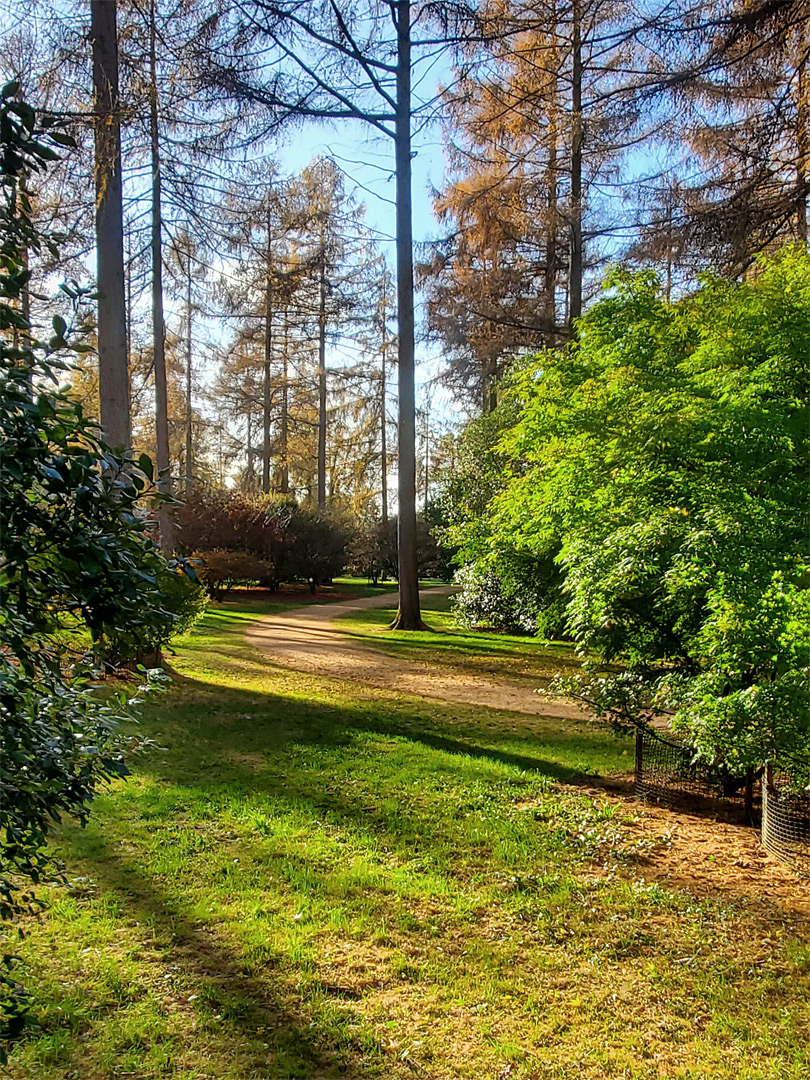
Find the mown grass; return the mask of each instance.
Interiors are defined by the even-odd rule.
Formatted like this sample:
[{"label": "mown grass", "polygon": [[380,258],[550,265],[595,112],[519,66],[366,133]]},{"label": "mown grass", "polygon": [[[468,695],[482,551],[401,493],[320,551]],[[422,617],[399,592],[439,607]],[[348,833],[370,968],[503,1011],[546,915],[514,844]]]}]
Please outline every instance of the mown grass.
[{"label": "mown grass", "polygon": [[422,611],[429,630],[417,633],[387,630],[396,613],[395,608],[366,609],[341,616],[339,621],[348,634],[392,656],[401,656],[484,676],[495,674],[519,683],[530,680],[532,685],[543,688],[558,674],[575,672],[581,666],[573,648],[565,643],[544,643],[535,637],[487,631],[473,631],[458,626],[453,615],[453,595],[428,595],[422,597]]},{"label": "mown grass", "polygon": [[266,590],[257,588],[248,590],[238,588],[226,594],[220,601],[212,602],[212,610],[224,610],[245,618],[255,615],[276,613],[310,603],[328,603],[353,598],[362,598],[395,592],[396,584],[373,585],[359,578],[346,577],[336,579],[329,585],[320,587],[314,596],[304,584],[285,585],[279,593],[270,593]]},{"label": "mown grass", "polygon": [[177,650],[175,684],[167,696],[149,707],[142,729],[161,746],[138,762],[134,775],[99,798],[87,829],[66,827],[58,837],[72,883],[49,894],[50,907],[22,944],[34,997],[32,1025],[14,1049],[10,1074],[16,1080],[113,1079],[231,1080],[399,1077],[556,1078],[807,1080],[810,964],[806,929],[741,903],[721,905],[640,880],[638,863],[654,840],[626,822],[624,811],[556,781],[627,768],[628,746],[601,728],[447,705],[288,672],[263,662],[242,640],[247,610],[218,608]]}]

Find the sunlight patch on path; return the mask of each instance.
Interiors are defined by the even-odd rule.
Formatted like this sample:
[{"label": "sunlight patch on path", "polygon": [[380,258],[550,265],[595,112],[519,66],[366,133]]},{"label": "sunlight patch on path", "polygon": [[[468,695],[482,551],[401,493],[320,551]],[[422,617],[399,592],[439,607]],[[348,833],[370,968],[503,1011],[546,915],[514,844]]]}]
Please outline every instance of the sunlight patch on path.
[{"label": "sunlight patch on path", "polygon": [[[335,604],[313,605],[259,618],[246,629],[246,641],[273,662],[296,670],[414,695],[464,704],[570,720],[587,718],[586,713],[570,701],[549,699],[528,688],[459,671],[447,664],[440,665],[408,657],[391,657],[350,635],[335,621],[355,611],[372,608],[396,607],[398,598],[395,592]],[[447,595],[453,591],[450,586],[422,590],[421,597]]]}]

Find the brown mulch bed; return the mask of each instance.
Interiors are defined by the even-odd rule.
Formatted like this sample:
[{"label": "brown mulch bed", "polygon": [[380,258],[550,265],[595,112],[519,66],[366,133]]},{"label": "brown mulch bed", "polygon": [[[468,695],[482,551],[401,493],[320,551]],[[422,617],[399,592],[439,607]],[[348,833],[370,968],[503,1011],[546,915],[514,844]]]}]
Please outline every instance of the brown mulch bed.
[{"label": "brown mulch bed", "polygon": [[[587,788],[585,793],[621,806],[623,810],[623,828],[630,838],[635,834],[644,841],[634,859],[637,876],[646,882],[657,881],[697,896],[745,903],[765,909],[780,908],[786,916],[806,920],[810,919],[810,882],[766,852],[762,846],[758,829],[702,814],[691,814],[685,810],[674,810],[642,802],[632,797],[608,794],[604,788]],[[583,787],[572,788],[582,793]]]}]

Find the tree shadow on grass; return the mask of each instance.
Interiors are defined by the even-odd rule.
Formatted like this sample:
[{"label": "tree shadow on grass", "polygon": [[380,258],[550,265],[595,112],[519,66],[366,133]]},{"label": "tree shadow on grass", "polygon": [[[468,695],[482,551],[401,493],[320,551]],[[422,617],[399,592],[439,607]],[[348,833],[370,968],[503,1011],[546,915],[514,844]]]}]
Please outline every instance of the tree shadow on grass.
[{"label": "tree shadow on grass", "polygon": [[[182,788],[184,784],[209,794],[227,791],[233,803],[254,797],[258,808],[278,815],[278,802],[305,809],[314,829],[331,820],[352,829],[360,841],[371,832],[391,850],[414,858],[414,843],[425,822],[425,804],[431,797],[418,789],[418,780],[447,767],[463,785],[456,760],[443,763],[441,755],[468,757],[484,782],[505,777],[501,766],[550,778],[572,785],[578,775],[576,768],[530,751],[532,723],[522,717],[518,729],[499,741],[481,710],[432,709],[430,717],[421,715],[418,705],[398,698],[320,703],[177,677],[174,691],[159,709],[151,708],[145,729],[168,747],[139,764],[137,772]],[[190,981],[204,985],[208,1024],[215,1010],[222,1015],[222,1036],[255,1051],[255,1063],[243,1077],[340,1077],[361,1080],[377,1076],[407,1076],[406,1066],[351,1038],[351,1024],[339,1035],[331,1028],[311,1027],[312,995],[324,994],[315,976],[269,957],[261,973],[216,928],[188,915],[187,897],[161,883],[161,878],[111,844],[98,829],[98,847],[88,853],[77,840],[75,852],[92,861],[92,875],[122,899],[135,918],[154,925],[157,943]],[[342,747],[350,769],[353,744],[361,746],[365,735],[401,739],[418,751],[412,779],[401,781],[402,757],[396,757],[384,779],[380,807],[369,805],[369,792],[333,780],[327,771]],[[590,740],[594,755],[606,745],[606,732],[575,722],[549,724],[543,732],[545,746]],[[466,834],[437,818],[437,856],[447,857],[450,846],[464,844]],[[391,807],[390,802],[407,793],[411,782],[423,805]],[[592,774],[579,774],[589,789],[600,783]],[[318,872],[317,862],[305,850],[299,857]],[[514,719],[510,714],[494,714],[495,723]],[[448,877],[456,871],[451,862],[442,870]],[[163,808],[167,829],[172,816]]]},{"label": "tree shadow on grass", "polygon": [[[405,739],[435,750],[510,766],[570,784],[585,783],[592,786],[617,775],[610,767],[601,772],[596,766],[612,759],[618,763],[617,747],[622,744],[610,728],[593,723],[494,710],[430,700],[430,715],[425,717],[420,706],[386,691],[334,704],[307,702],[275,694],[218,686],[174,675],[178,696],[170,708],[161,710],[166,720],[171,711],[178,715],[174,733],[182,739],[183,733],[199,749],[201,738],[209,751],[234,749],[235,738],[245,751],[276,750],[292,744],[344,746],[360,733]],[[541,751],[549,751],[555,756],[545,756]]]},{"label": "tree shadow on grass", "polygon": [[[419,705],[380,690],[379,699],[341,700],[339,705],[293,702],[281,695],[216,686],[175,674],[175,681],[183,696],[199,702],[202,708],[194,726],[194,747],[212,756],[239,748],[272,760],[273,753],[293,744],[337,747],[347,745],[361,733],[406,740],[418,746],[487,763],[511,766],[525,773],[546,777],[574,793],[578,790],[592,796],[604,793],[635,801],[633,778],[617,752],[619,745],[631,750],[630,736],[622,739],[606,726],[591,722],[551,718],[431,701],[429,718],[421,714]],[[716,816],[716,809],[684,804],[677,807],[679,815],[703,819]],[[146,771],[177,779],[176,762],[170,766],[166,758],[154,759]],[[254,788],[269,783],[252,769],[244,772],[243,780]],[[217,784],[232,766],[219,765],[210,780]],[[323,787],[311,792],[316,805],[323,806]],[[599,760],[608,761],[612,755],[616,768],[599,770]],[[279,787],[271,783],[265,793],[279,794]],[[213,711],[202,703],[217,701]],[[305,800],[311,793],[301,790],[298,795]],[[536,752],[542,746],[552,757]],[[188,725],[181,719],[176,732]],[[189,708],[179,704],[178,713]]]},{"label": "tree shadow on grass", "polygon": [[[421,831],[426,830],[439,860],[469,843],[464,831],[445,818],[446,804],[432,817],[431,798],[408,804],[409,796],[422,797],[418,779],[457,772],[459,755],[481,764],[481,780],[503,778],[501,765],[569,782],[578,771],[553,760],[504,746],[481,744],[489,732],[472,710],[440,709],[425,717],[412,702],[340,701],[335,705],[297,700],[274,694],[220,686],[177,676],[170,696],[148,710],[143,728],[166,748],[137,763],[136,773],[204,794],[205,798],[256,799],[256,809],[278,813],[279,803],[304,810],[313,821],[330,820],[352,831],[362,851],[370,835],[409,861],[416,856]],[[403,1073],[398,1062],[385,1070],[379,1052],[352,1043],[351,1027],[339,1036],[310,1025],[311,995],[325,992],[315,980],[268,960],[267,973],[260,973],[218,935],[217,925],[188,916],[188,896],[170,890],[139,856],[130,856],[111,840],[116,830],[109,826],[71,837],[72,854],[90,861],[92,877],[122,900],[134,919],[154,926],[157,949],[177,966],[188,982],[204,987],[205,1012],[199,1023],[212,1025],[215,1012],[223,1017],[209,1035],[238,1039],[257,1060],[249,1075],[260,1076],[262,1067],[276,1077],[368,1077]],[[366,736],[403,740],[418,752],[403,754],[413,768],[403,781],[399,774],[404,756],[398,754],[389,774],[382,754],[380,806],[369,806],[369,793],[339,780],[331,784],[327,771],[336,751],[345,748],[350,771],[353,746],[367,754]],[[441,871],[451,877],[458,871],[450,858]],[[163,807],[164,828],[171,830],[171,811]],[[314,751],[301,760],[301,749]]]},{"label": "tree shadow on grass", "polygon": [[[176,976],[178,971],[194,986],[198,1001],[195,1020],[202,1033],[221,1047],[230,1037],[246,1057],[247,1077],[308,1078],[354,1080],[381,1076],[381,1057],[365,1061],[362,1048],[354,1046],[348,1033],[339,1046],[312,1023],[307,1011],[307,997],[299,982],[283,972],[272,958],[261,961],[266,969],[261,978],[251,971],[253,965],[217,937],[217,927],[190,919],[182,912],[182,904],[136,862],[119,854],[98,836],[93,841],[92,866],[95,879],[105,892],[115,894],[136,921],[152,927],[155,936],[152,943]],[[184,998],[184,1007],[191,1012],[192,1005]]]},{"label": "tree shadow on grass", "polygon": [[[353,618],[345,617],[337,620],[333,625],[332,631],[344,638],[363,643],[389,655],[419,658],[420,653],[433,654],[445,651],[456,664],[460,659],[452,655],[456,653],[473,661],[490,656],[496,659],[519,660],[528,666],[541,664],[545,659],[557,669],[581,671],[582,662],[571,645],[548,646],[529,636],[514,643],[508,637],[486,636],[481,632],[447,631],[431,628],[433,635],[424,638],[410,634],[399,637],[353,629]],[[386,624],[381,618],[374,622],[381,632]],[[428,621],[432,612],[426,610],[424,615]],[[362,612],[364,617],[377,612]],[[397,613],[384,611],[385,616]]]},{"label": "tree shadow on grass", "polygon": [[[435,866],[448,878],[464,871],[453,862],[452,854],[468,855],[469,836],[448,812],[458,808],[451,801],[436,809],[418,782],[454,773],[460,793],[465,779],[458,776],[459,755],[472,760],[483,781],[504,779],[503,766],[571,782],[577,770],[550,759],[520,751],[521,736],[511,735],[518,748],[481,743],[491,733],[472,710],[434,710],[426,717],[413,702],[363,700],[316,703],[177,677],[171,695],[148,710],[143,728],[166,748],[137,763],[135,772],[178,788],[178,806],[202,793],[197,810],[209,799],[255,800],[255,810],[278,815],[279,804],[302,811],[317,825],[330,820],[352,832],[359,852],[368,847],[370,835],[409,862],[422,850],[432,850]],[[157,963],[165,956],[191,985],[200,986],[205,1009],[194,1005],[204,1036],[237,1041],[254,1060],[245,1076],[358,1078],[406,1074],[406,1065],[383,1059],[380,1051],[352,1041],[351,1022],[340,1032],[311,1026],[312,997],[329,991],[307,972],[270,955],[265,973],[244,957],[238,944],[228,944],[218,926],[189,915],[187,893],[167,886],[141,853],[132,855],[113,841],[117,826],[102,824],[92,834],[71,834],[71,854],[89,862],[92,875],[106,891],[119,897],[134,920],[154,926]],[[389,771],[384,751],[381,755],[379,806],[369,806],[369,789],[351,787],[351,757],[354,747],[369,760],[367,736],[397,739],[416,750],[394,755]],[[333,784],[327,771],[342,747],[348,767]],[[165,805],[159,811],[167,843],[171,843],[172,810]],[[319,869],[305,852],[300,857],[318,877]],[[148,801],[141,803],[142,817],[153,816]],[[242,840],[252,844],[248,819]],[[489,858],[482,848],[472,852],[473,858]],[[118,833],[126,837],[126,815]],[[180,1007],[191,1010],[186,997]],[[137,816],[139,795],[132,810]]]},{"label": "tree shadow on grass", "polygon": [[[482,710],[432,709],[429,717],[420,713],[418,706],[392,697],[392,701],[341,701],[339,707],[178,679],[177,705],[163,714],[164,727],[157,737],[170,745],[169,752],[150,756],[138,769],[156,780],[207,792],[208,796],[226,788],[245,797],[277,799],[310,807],[315,817],[327,811],[333,821],[375,832],[379,840],[407,860],[413,857],[413,839],[431,828],[442,850],[453,849],[462,865],[469,837],[453,818],[471,784],[483,798],[490,784],[495,798],[514,802],[541,777],[567,785],[611,785],[615,782],[577,764],[577,757],[598,758],[600,751],[613,743],[613,734],[575,721],[547,726],[540,745],[548,754],[532,753],[531,726],[523,715],[504,714],[504,723],[515,718],[520,726],[500,741],[493,734],[497,721],[475,719]],[[565,750],[574,739],[571,764],[565,764]],[[392,753],[376,739],[394,740]],[[352,752],[360,753],[357,770],[352,769]],[[440,803],[433,807],[427,793],[434,792]],[[355,782],[364,769],[368,775]]]}]

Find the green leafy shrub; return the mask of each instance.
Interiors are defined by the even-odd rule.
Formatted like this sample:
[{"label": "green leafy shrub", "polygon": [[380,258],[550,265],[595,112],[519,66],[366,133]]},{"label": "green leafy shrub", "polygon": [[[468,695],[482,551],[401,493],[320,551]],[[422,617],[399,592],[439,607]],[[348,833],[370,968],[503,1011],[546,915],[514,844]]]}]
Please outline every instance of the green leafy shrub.
[{"label": "green leafy shrub", "polygon": [[742,283],[706,277],[693,294],[671,304],[662,299],[655,274],[615,273],[606,295],[579,323],[579,341],[569,349],[532,358],[512,375],[490,458],[497,476],[484,507],[466,523],[467,550],[491,566],[507,551],[544,561],[553,552],[562,575],[567,622],[585,655],[622,664],[634,690],[622,704],[621,686],[609,678],[589,688],[613,715],[642,717],[654,709],[672,712],[675,725],[705,762],[723,761],[734,772],[776,757],[800,784],[810,778],[810,739],[807,666],[810,653],[807,468],[809,453],[810,262],[806,251],[786,250],[779,257],[761,261],[756,277]]},{"label": "green leafy shrub", "polygon": [[541,576],[538,571],[534,576],[528,568],[524,584],[515,583],[512,575],[500,574],[482,562],[466,564],[457,571],[454,580],[460,589],[454,600],[453,609],[460,625],[470,627],[488,627],[514,633],[537,634],[549,640],[562,638],[565,633],[565,607],[564,600],[559,590],[552,600],[538,582]]},{"label": "green leafy shrub", "polygon": [[469,422],[456,444],[454,467],[441,475],[440,513],[434,532],[459,568],[454,579],[460,590],[453,603],[460,624],[521,633],[534,633],[551,640],[566,636],[566,608],[562,585],[565,573],[555,560],[560,544],[554,535],[547,536],[543,545],[528,553],[524,545],[515,543],[507,530],[499,529],[491,510],[496,496],[508,486],[514,465],[500,449],[500,440],[518,415],[515,401],[507,396],[493,413]]},{"label": "green leafy shrub", "polygon": [[165,564],[161,559],[153,571],[156,593],[149,609],[150,618],[130,626],[124,624],[105,627],[96,647],[99,656],[115,664],[124,661],[136,661],[154,666],[160,665],[162,651],[173,638],[189,631],[205,613],[209,596],[202,583],[190,576],[192,568]]},{"label": "green leafy shrub", "polygon": [[448,523],[444,504],[441,499],[428,502],[424,509],[417,519],[417,552],[421,576],[438,579],[449,583],[453,579],[455,570],[454,561],[456,554],[456,547],[449,540],[447,527]]},{"label": "green leafy shrub", "polygon": [[[32,227],[25,178],[36,177],[70,140],[15,97],[18,87],[11,83],[0,92],[0,232],[3,238],[0,271],[0,500],[2,511],[0,555],[0,918],[11,919],[35,905],[32,887],[58,872],[46,842],[51,826],[66,814],[84,820],[99,784],[126,771],[123,758],[134,742],[127,723],[135,718],[126,694],[101,696],[69,637],[78,624],[86,627],[94,646],[117,627],[140,629],[166,620],[157,578],[169,569],[146,534],[142,500],[153,494],[151,461],[111,453],[75,401],[58,389],[70,352],[86,349],[72,342],[65,317],[54,315],[52,336],[46,343],[35,339],[20,302],[29,278],[24,256],[56,248]],[[13,958],[5,955],[0,966],[0,1005],[4,1041],[20,1029],[25,1007],[25,991],[12,974]],[[62,288],[67,300],[79,301],[79,290],[69,285]],[[156,681],[148,672],[144,689]]]}]

